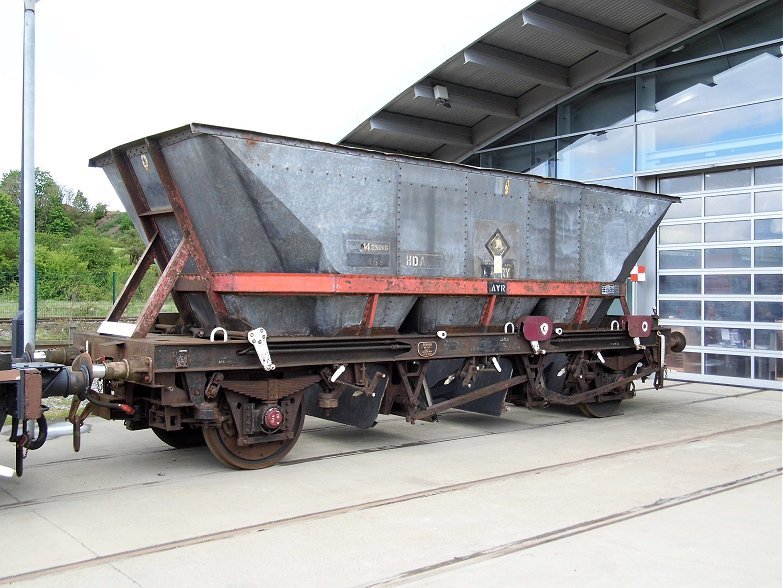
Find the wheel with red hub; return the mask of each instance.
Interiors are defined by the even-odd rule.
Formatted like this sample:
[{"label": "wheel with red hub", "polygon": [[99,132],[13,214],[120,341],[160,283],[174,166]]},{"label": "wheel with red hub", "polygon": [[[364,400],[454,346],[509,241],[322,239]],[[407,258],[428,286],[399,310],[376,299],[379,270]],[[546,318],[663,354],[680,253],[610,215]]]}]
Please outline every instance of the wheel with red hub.
[{"label": "wheel with red hub", "polygon": [[[291,406],[272,406],[263,411],[263,427],[270,432],[270,440],[245,446],[239,443],[239,434],[231,412],[226,405],[225,400],[221,402],[221,409],[225,419],[220,427],[203,428],[203,438],[212,455],[226,465],[238,469],[251,470],[265,468],[274,465],[284,458],[294,445],[302,431],[304,420],[304,404],[299,402],[297,407],[293,399],[283,400]],[[293,435],[286,438],[279,437],[289,431]]]}]

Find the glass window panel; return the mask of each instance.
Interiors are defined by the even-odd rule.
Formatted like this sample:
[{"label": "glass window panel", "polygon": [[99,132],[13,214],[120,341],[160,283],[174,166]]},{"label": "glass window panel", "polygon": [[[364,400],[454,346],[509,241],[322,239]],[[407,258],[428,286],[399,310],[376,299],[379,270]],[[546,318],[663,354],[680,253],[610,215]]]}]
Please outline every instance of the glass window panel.
[{"label": "glass window panel", "polygon": [[759,357],[754,358],[755,366],[755,378],[761,380],[769,380],[773,381],[783,379],[783,358]]},{"label": "glass window panel", "polygon": [[634,189],[634,180],[633,176],[627,176],[623,177],[606,179],[601,179],[590,182],[600,185],[624,189]]},{"label": "glass window panel", "polygon": [[555,163],[556,157],[556,141],[546,141],[544,142],[481,153],[481,167],[507,170],[550,177],[554,177],[556,173]]},{"label": "glass window panel", "polygon": [[634,79],[629,79],[597,86],[558,106],[558,127],[557,131],[559,135],[574,133],[634,122],[635,106],[635,83]]},{"label": "glass window panel", "polygon": [[754,238],[757,240],[772,239],[779,239],[783,238],[783,218],[772,218],[770,219],[757,219],[754,223]]},{"label": "glass window panel", "polygon": [[750,329],[740,328],[712,327],[705,327],[704,334],[705,346],[712,347],[719,347],[740,348],[745,349],[750,348],[751,342]]},{"label": "glass window panel", "polygon": [[712,216],[751,213],[751,197],[750,193],[740,193],[722,196],[709,196],[705,198],[705,216]]},{"label": "glass window panel", "polygon": [[660,310],[660,316],[665,319],[671,320],[675,319],[688,320],[701,320],[701,301],[675,300],[659,300]]},{"label": "glass window panel", "polygon": [[558,140],[558,166],[557,173],[559,178],[579,180],[629,174],[633,172],[633,143],[634,139],[633,126],[605,131],[600,131],[576,137]]},{"label": "glass window panel", "polygon": [[772,46],[676,67],[638,76],[637,83],[638,121],[647,121],[715,110],[749,102],[749,88],[753,87],[752,98],[757,101],[780,98],[783,79],[780,47]]},{"label": "glass window panel", "polygon": [[742,295],[751,293],[751,282],[750,275],[704,275],[704,294],[710,294]]},{"label": "glass window panel", "polygon": [[688,243],[701,242],[701,224],[679,224],[677,225],[668,225],[660,227],[660,244],[667,244]]},{"label": "glass window panel", "polygon": [[697,275],[662,275],[659,281],[659,290],[661,294],[701,294],[701,276]]},{"label": "glass window panel", "polygon": [[663,250],[659,252],[659,265],[660,269],[700,269],[702,265],[701,260],[701,250],[691,249],[689,250]]},{"label": "glass window panel", "polygon": [[783,274],[757,274],[754,279],[754,293],[757,295],[783,295]]},{"label": "glass window panel", "polygon": [[461,162],[462,164],[467,165],[478,167],[480,166],[480,157],[478,154],[474,154],[474,155],[465,160]]},{"label": "glass window panel", "polygon": [[783,165],[777,164],[779,165],[765,166],[755,168],[755,185],[776,184],[783,183]]},{"label": "glass window panel", "polygon": [[736,49],[778,39],[783,35],[781,31],[783,20],[781,13],[781,4],[773,2],[770,2],[754,11],[746,13],[716,28],[691,38],[642,63],[639,68],[641,70],[673,64],[708,55],[732,49]]},{"label": "glass window panel", "polygon": [[777,246],[771,246],[767,247],[755,247],[755,267],[783,267],[783,247]]},{"label": "glass window panel", "polygon": [[674,332],[680,332],[686,337],[686,345],[692,347],[701,345],[701,327],[693,326],[676,326],[666,325],[666,327],[671,329]]},{"label": "glass window panel", "polygon": [[661,178],[659,182],[659,192],[663,194],[675,194],[702,191],[702,174],[696,174],[694,175],[689,175]]},{"label": "glass window panel", "polygon": [[666,355],[667,367],[674,372],[699,374],[702,372],[701,365],[701,354],[692,352],[684,352],[682,353],[670,353]]},{"label": "glass window panel", "polygon": [[783,34],[783,5],[776,2],[770,2],[753,12],[741,16],[723,25],[720,30],[721,41],[726,49],[735,49],[750,45],[780,38]]},{"label": "glass window panel", "polygon": [[556,136],[556,111],[553,109],[533,121],[526,124],[520,128],[489,146],[491,147],[497,147],[531,142]]},{"label": "glass window panel", "polygon": [[665,219],[667,219],[702,217],[702,197],[684,199],[679,203],[673,203],[670,207],[666,215]]},{"label": "glass window panel", "polygon": [[736,301],[705,301],[704,308],[705,320],[716,321],[749,322],[751,313],[750,302]]},{"label": "glass window panel", "polygon": [[750,239],[751,225],[750,221],[729,221],[727,222],[705,223],[705,242],[745,241]]},{"label": "glass window panel", "polygon": [[754,303],[754,312],[755,322],[783,322],[783,302],[771,301],[759,301]]},{"label": "glass window panel", "polygon": [[705,173],[705,190],[714,190],[727,189],[731,188],[749,186],[751,182],[751,168],[737,169]]},{"label": "glass window panel", "polygon": [[750,362],[751,358],[747,356],[727,355],[706,353],[704,356],[704,373],[710,375],[716,375],[729,377],[746,378],[750,378]]},{"label": "glass window panel", "polygon": [[763,329],[754,329],[754,346],[756,349],[778,351],[783,350],[783,330]]},{"label": "glass window panel", "polygon": [[781,100],[773,101],[638,125],[638,164],[640,170],[654,170],[686,165],[706,165],[729,161],[741,157],[780,157],[780,143],[783,138],[783,116]]},{"label": "glass window panel", "polygon": [[755,212],[758,213],[779,211],[783,210],[783,191],[778,190],[776,191],[756,192],[755,196]]},{"label": "glass window panel", "polygon": [[737,247],[735,248],[719,248],[705,250],[705,268],[735,268],[750,267],[750,247]]}]

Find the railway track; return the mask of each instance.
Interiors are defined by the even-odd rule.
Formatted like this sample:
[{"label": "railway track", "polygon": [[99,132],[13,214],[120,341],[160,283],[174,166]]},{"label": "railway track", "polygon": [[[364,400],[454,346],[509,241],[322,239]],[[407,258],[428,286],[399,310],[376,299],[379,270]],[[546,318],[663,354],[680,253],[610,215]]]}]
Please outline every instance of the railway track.
[{"label": "railway track", "polygon": [[[575,414],[573,418],[567,418],[551,422],[507,428],[501,431],[482,431],[433,439],[425,439],[401,443],[383,445],[333,453],[328,453],[304,458],[283,460],[276,467],[291,467],[303,464],[328,460],[343,459],[358,455],[402,450],[431,445],[448,443],[491,436],[512,434],[527,431],[562,426],[584,421],[585,416]],[[114,485],[98,489],[84,490],[28,500],[24,500],[0,506],[0,513],[30,506],[55,502],[82,496],[89,496],[103,494],[136,488],[175,483],[184,478],[163,478],[151,482],[147,481],[124,485]],[[163,446],[159,448],[134,451],[123,451],[91,456],[80,456],[76,453],[72,458],[27,465],[27,471],[38,470],[69,464],[85,463],[113,459],[121,459],[136,456],[145,456],[184,451]],[[739,394],[714,396],[682,402],[676,405],[680,407],[712,402],[757,394],[765,389],[753,389]],[[305,428],[302,433],[302,439],[324,431],[353,430],[349,425],[334,424],[328,426]],[[667,410],[672,404],[665,407],[653,407],[622,417],[629,418]],[[204,478],[213,475],[223,470],[214,470],[189,476],[188,479]],[[396,422],[396,418],[379,422],[379,426]],[[703,439],[704,435],[674,444],[686,444],[695,439]],[[740,429],[728,429],[715,434],[723,434]],[[665,444],[650,446],[657,448],[668,446]],[[777,420],[766,423],[767,426],[781,421]],[[627,453],[636,449],[616,453]],[[679,385],[675,384],[666,388],[672,388]]]},{"label": "railway track", "polygon": [[[54,341],[41,341],[36,344],[37,349],[56,349],[65,348],[72,344],[70,342]],[[11,347],[10,343],[0,343],[0,352],[7,353],[11,351]]]},{"label": "railway track", "polygon": [[[782,420],[776,419],[768,422],[729,428],[677,440],[654,443],[603,453],[588,457],[440,486],[419,491],[312,512],[199,535],[192,537],[94,557],[30,572],[0,577],[0,584],[38,579],[70,571],[85,569],[176,549],[208,543],[318,520],[330,519],[365,511],[476,488],[505,481],[532,476],[601,461],[609,461],[629,455],[679,447],[702,441],[778,425]],[[544,533],[522,537],[517,540],[421,567],[410,569],[364,586],[396,586],[437,573],[449,568],[499,557],[646,515],[662,510],[781,476],[783,468],[775,467],[689,492],[661,498],[654,502],[589,519]],[[10,505],[16,507],[52,502],[50,498]],[[457,439],[446,439],[439,442],[449,442]],[[322,456],[321,459],[329,459],[335,456]],[[53,497],[59,500],[67,496]]]}]

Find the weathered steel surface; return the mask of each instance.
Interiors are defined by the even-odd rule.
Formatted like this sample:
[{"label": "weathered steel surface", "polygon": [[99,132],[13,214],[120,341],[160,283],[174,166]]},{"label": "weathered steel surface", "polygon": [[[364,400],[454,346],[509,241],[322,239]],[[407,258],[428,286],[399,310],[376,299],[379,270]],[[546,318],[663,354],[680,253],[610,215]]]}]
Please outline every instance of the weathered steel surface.
[{"label": "weathered steel surface", "polygon": [[[218,296],[225,304],[229,316],[249,326],[263,326],[270,335],[297,334],[329,335],[368,328],[433,332],[437,329],[481,324],[498,326],[524,315],[543,314],[558,322],[573,321],[577,312],[593,322],[602,319],[609,305],[599,299],[577,298],[565,293],[548,299],[524,292],[519,280],[610,283],[623,281],[674,199],[670,197],[391,155],[203,125],[191,125],[117,148],[92,160],[91,165],[103,167],[143,236],[151,233],[146,217],[155,211],[155,226],[169,258],[182,238],[191,234],[198,243],[198,256],[184,267],[184,276],[201,274],[203,288],[189,287],[184,295],[200,323],[206,327],[221,323]],[[517,289],[498,297],[488,314],[485,298],[438,290],[437,296],[419,292],[386,294],[377,288],[364,294],[378,293],[377,301],[365,296],[314,296],[306,290],[299,296],[251,296],[240,293],[235,274],[358,274],[372,276],[503,280]],[[129,187],[127,170],[118,169],[117,162],[127,161],[135,176]]]}]

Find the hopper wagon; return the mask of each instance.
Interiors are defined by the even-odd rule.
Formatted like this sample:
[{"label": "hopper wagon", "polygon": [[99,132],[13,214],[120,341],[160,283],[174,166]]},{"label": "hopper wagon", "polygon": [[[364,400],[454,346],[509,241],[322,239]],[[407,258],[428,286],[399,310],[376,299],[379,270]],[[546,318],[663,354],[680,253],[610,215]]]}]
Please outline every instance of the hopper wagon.
[{"label": "hopper wagon", "polygon": [[[198,124],[194,124],[119,146],[90,160],[105,171],[147,247],[98,333],[79,333],[66,357],[28,349],[24,358],[9,359],[0,384],[0,411],[11,415],[19,474],[23,450],[43,444],[46,422],[39,405],[45,396],[73,394],[74,447],[79,450],[79,427],[88,413],[123,421],[128,429],[150,429],[167,444],[177,448],[205,444],[218,460],[237,469],[258,469],[278,463],[298,440],[306,415],[369,429],[380,415],[399,415],[410,422],[435,420],[449,408],[500,416],[509,403],[530,408],[571,404],[592,418],[619,414],[621,401],[634,397],[634,383],[651,377],[656,389],[663,385],[667,353],[685,347],[683,335],[658,326],[656,313],[633,315],[626,302],[626,279],[675,197],[448,163]],[[153,263],[159,268],[159,279],[135,322],[125,319],[127,307]],[[170,298],[177,312],[161,312]]]}]

